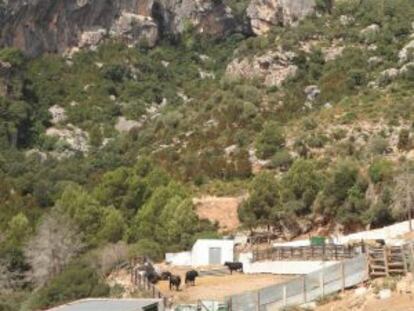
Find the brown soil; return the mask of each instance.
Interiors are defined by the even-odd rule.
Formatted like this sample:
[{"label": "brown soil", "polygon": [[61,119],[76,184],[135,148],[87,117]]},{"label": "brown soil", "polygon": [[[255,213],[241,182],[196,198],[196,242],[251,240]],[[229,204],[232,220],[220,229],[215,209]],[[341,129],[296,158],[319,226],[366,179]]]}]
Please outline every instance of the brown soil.
[{"label": "brown soil", "polygon": [[245,197],[224,197],[204,196],[206,197],[197,198],[192,201],[195,203],[198,216],[202,219],[207,219],[213,222],[217,222],[219,226],[220,232],[233,232],[237,230],[240,224],[238,217],[237,211],[239,206]]},{"label": "brown soil", "polygon": [[367,311],[414,311],[414,298],[412,294],[393,294],[389,299],[381,300],[373,297],[369,297],[364,301],[362,306],[355,308],[350,307],[355,299],[355,298],[350,297],[329,303],[325,305],[317,307],[315,310],[318,311],[346,311],[350,310]]},{"label": "brown soil", "polygon": [[224,298],[231,295],[243,293],[251,290],[255,290],[285,281],[292,277],[287,277],[264,274],[256,275],[249,275],[238,273],[234,273],[233,275],[219,276],[207,276],[196,278],[196,286],[186,286],[184,283],[185,270],[174,270],[173,273],[181,276],[182,280],[180,291],[169,291],[169,283],[166,281],[161,281],[157,286],[165,296],[170,298],[172,303],[177,304],[195,303],[199,300],[224,300]]}]

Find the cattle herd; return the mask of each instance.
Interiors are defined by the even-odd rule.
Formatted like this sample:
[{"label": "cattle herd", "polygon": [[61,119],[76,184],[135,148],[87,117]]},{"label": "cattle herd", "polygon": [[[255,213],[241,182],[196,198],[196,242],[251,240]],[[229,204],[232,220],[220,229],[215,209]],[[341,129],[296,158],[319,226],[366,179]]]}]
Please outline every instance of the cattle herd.
[{"label": "cattle herd", "polygon": [[[140,272],[141,276],[146,278],[151,284],[157,284],[160,280],[169,281],[169,287],[170,291],[174,290],[179,291],[181,284],[181,278],[179,275],[175,275],[168,271],[158,272],[155,268],[150,262],[146,262],[143,266],[138,267],[138,271]],[[199,273],[195,270],[191,270],[186,272],[185,277],[185,286],[195,286],[195,282],[197,277],[199,277]],[[239,262],[227,262],[223,265],[227,266],[231,275],[235,271],[243,272],[243,264]]]}]

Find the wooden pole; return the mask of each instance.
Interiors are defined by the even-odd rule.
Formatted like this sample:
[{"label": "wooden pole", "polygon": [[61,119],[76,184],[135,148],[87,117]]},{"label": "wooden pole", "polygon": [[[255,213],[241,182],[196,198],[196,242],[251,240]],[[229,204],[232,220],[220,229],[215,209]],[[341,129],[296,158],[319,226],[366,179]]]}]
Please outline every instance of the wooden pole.
[{"label": "wooden pole", "polygon": [[286,307],[287,305],[287,289],[285,284],[283,287],[283,306]]},{"label": "wooden pole", "polygon": [[385,245],[383,248],[383,252],[384,260],[385,268],[386,276],[389,276],[389,272],[388,259],[388,249]]}]

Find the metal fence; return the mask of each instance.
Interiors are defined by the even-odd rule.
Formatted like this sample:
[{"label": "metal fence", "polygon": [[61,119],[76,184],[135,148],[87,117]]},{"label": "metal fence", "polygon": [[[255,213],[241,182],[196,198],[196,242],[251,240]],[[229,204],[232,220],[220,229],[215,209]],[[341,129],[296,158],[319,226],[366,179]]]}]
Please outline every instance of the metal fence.
[{"label": "metal fence", "polygon": [[228,298],[229,308],[232,311],[268,311],[279,310],[288,306],[300,305],[305,303],[310,302],[327,295],[343,290],[348,287],[354,286],[368,279],[367,259],[364,255],[360,255],[354,258],[342,261],[333,265],[329,265],[309,274],[291,280],[287,282],[278,284],[258,290],[232,296]]},{"label": "metal fence", "polygon": [[329,244],[318,246],[314,245],[306,246],[276,246],[263,249],[258,249],[253,251],[253,261],[274,260],[339,260],[348,259],[354,257],[357,253],[353,247],[344,245]]}]

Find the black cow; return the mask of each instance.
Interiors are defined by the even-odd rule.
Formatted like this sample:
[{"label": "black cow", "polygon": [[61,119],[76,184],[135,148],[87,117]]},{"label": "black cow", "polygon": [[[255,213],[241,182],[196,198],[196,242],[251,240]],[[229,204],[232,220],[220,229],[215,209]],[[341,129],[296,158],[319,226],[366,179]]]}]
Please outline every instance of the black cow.
[{"label": "black cow", "polygon": [[161,273],[161,280],[170,280],[168,279],[172,276],[171,272],[167,271],[165,271]]},{"label": "black cow", "polygon": [[189,270],[191,271],[187,271],[185,277],[185,282],[186,286],[188,284],[195,286],[195,280],[199,275],[197,271],[195,270]]},{"label": "black cow", "polygon": [[225,264],[223,264],[229,268],[231,275],[233,271],[238,271],[243,272],[243,264],[240,262],[225,262]]},{"label": "black cow", "polygon": [[157,273],[154,271],[146,273],[146,276],[148,280],[151,284],[156,284],[161,280],[161,276]]},{"label": "black cow", "polygon": [[181,276],[171,275],[169,279],[169,289],[172,290],[174,286],[176,289],[176,291],[180,291],[179,290],[181,283]]}]

